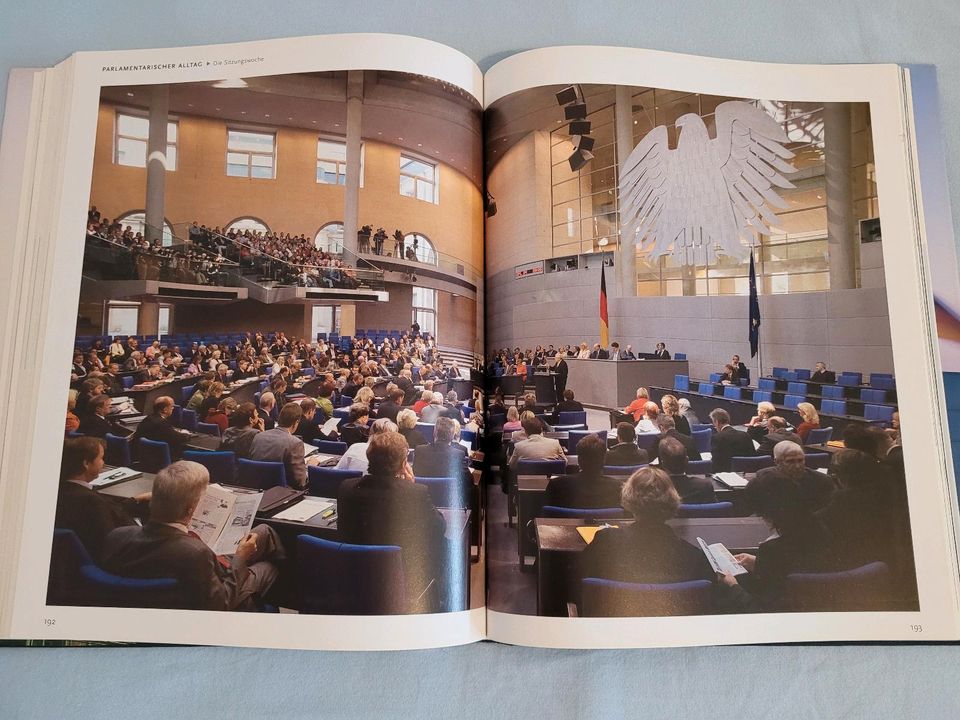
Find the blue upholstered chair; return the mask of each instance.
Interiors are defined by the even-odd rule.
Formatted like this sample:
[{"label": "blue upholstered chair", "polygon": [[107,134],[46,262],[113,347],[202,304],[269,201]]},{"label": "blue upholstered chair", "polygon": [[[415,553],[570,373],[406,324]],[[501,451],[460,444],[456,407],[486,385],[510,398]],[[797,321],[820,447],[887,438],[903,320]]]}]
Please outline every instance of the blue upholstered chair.
[{"label": "blue upholstered chair", "polygon": [[787,576],[784,589],[785,610],[810,612],[843,611],[865,611],[889,609],[890,585],[890,574],[888,566],[882,562],[875,562],[846,571],[822,573],[796,573]]},{"label": "blue upholstered chair", "polygon": [[646,450],[650,450],[657,444],[661,437],[661,433],[639,433],[636,437],[636,442],[639,448]]},{"label": "blue upholstered chair", "polygon": [[130,443],[126,438],[107,433],[105,436],[106,446],[104,457],[105,462],[110,465],[121,467],[130,467],[132,463]]},{"label": "blue upholstered chair", "polygon": [[758,389],[765,391],[774,391],[776,388],[776,381],[772,378],[761,378],[758,382]]},{"label": "blue upholstered chair", "polygon": [[310,444],[317,448],[319,452],[327,454],[343,455],[347,451],[348,445],[344,442],[315,439],[310,442]]},{"label": "blue upholstered chair", "polygon": [[744,473],[756,472],[761,469],[774,466],[774,460],[772,456],[765,455],[756,457],[738,456],[734,456],[731,460],[731,472]]},{"label": "blue upholstered chair", "polygon": [[674,382],[674,390],[681,391],[689,391],[690,387],[690,381],[689,376],[685,375],[681,375],[677,374],[679,375],[675,375]]},{"label": "blue upholstered chair", "polygon": [[676,517],[685,518],[708,518],[731,517],[733,509],[733,502],[715,502],[713,503],[687,504],[680,504]]},{"label": "blue upholstered chair", "polygon": [[824,428],[818,428],[810,430],[807,436],[806,445],[821,445],[830,441],[833,433],[833,427],[828,427]]},{"label": "blue upholstered chair", "polygon": [[784,403],[785,407],[792,409],[796,409],[799,403],[807,401],[804,395],[795,395],[787,394],[784,399]]},{"label": "blue upholstered chair", "polygon": [[881,389],[862,388],[860,392],[860,399],[866,403],[874,403],[872,404],[884,403],[886,399],[886,391]]},{"label": "blue upholstered chair", "polygon": [[187,408],[182,408],[180,415],[180,427],[191,432],[198,432],[198,420],[196,412]]},{"label": "blue upholstered chair", "polygon": [[300,612],[306,614],[380,615],[404,614],[410,609],[405,584],[401,548],[394,545],[358,545],[331,541],[307,535],[298,535],[297,540],[297,584],[300,594]]},{"label": "blue upholstered chair", "polygon": [[723,387],[723,397],[737,400],[741,399],[742,395],[741,390],[739,386],[727,385]]},{"label": "blue upholstered chair", "polygon": [[587,423],[587,416],[586,411],[560,411],[558,418],[558,425],[563,426],[582,426],[585,430]]},{"label": "blue upholstered chair", "polygon": [[539,516],[546,518],[601,519],[610,519],[627,518],[631,516],[621,507],[596,508],[576,508],[555,506],[547,505],[542,508]]},{"label": "blue upholstered chair", "polygon": [[712,473],[712,460],[701,460],[699,461],[688,461],[686,472],[689,475],[708,475]]},{"label": "blue upholstered chair", "polygon": [[818,469],[829,468],[832,456],[831,453],[828,453],[807,453],[805,456],[805,463],[807,468],[814,469]]},{"label": "blue upholstered chair", "polygon": [[466,508],[470,507],[470,488],[463,477],[448,478],[444,477],[416,477],[415,482],[428,488],[433,504],[437,507]]},{"label": "blue upholstered chair", "polygon": [[121,384],[123,389],[127,390],[131,388],[136,384],[134,376],[130,375],[125,376],[121,377]]},{"label": "blue upholstered chair", "polygon": [[187,385],[182,387],[180,391],[181,399],[181,405],[185,406],[193,395],[196,385]]},{"label": "blue upholstered chair", "polygon": [[585,617],[649,617],[683,615],[709,615],[712,610],[711,603],[713,584],[708,579],[668,584],[648,584],[632,583],[596,578],[586,578],[582,581],[580,614]]},{"label": "blue upholstered chair", "polygon": [[417,422],[415,427],[424,437],[427,441],[432,443],[434,439],[435,423],[427,423]]},{"label": "blue upholstered chair", "polygon": [[287,486],[284,463],[278,462],[256,461],[242,458],[237,461],[237,472],[236,485],[253,489],[264,490],[277,486]]},{"label": "blue upholstered chair", "polygon": [[752,393],[752,398],[753,402],[758,403],[764,401],[772,403],[772,392],[763,390],[754,390]]},{"label": "blue upholstered chair", "polygon": [[323,467],[307,466],[309,488],[308,495],[329,498],[338,498],[340,485],[347,479],[361,477],[363,473],[357,470],[351,470]]},{"label": "blue upholstered chair", "polygon": [[839,385],[821,385],[821,396],[826,399],[844,400],[845,395],[844,387]]},{"label": "blue upholstered chair", "polygon": [[646,464],[641,464],[637,465],[605,465],[603,468],[603,474],[610,476],[627,476],[631,475],[636,471],[649,465]]},{"label": "blue upholstered chair", "polygon": [[182,459],[196,462],[206,467],[210,475],[210,483],[230,484],[234,483],[235,477],[236,457],[233,451],[218,451],[214,452],[204,451],[187,450],[182,453]]},{"label": "blue upholstered chair", "polygon": [[197,432],[216,437],[220,437],[220,427],[215,423],[197,422]]},{"label": "blue upholstered chair", "polygon": [[142,469],[148,472],[156,473],[171,464],[172,460],[169,446],[166,442],[150,440],[146,438],[139,438],[138,456],[140,465]]},{"label": "blue upholstered chair", "polygon": [[847,403],[843,400],[831,400],[823,399],[821,403],[820,413],[827,415],[842,416],[847,415]]},{"label": "blue upholstered chair", "polygon": [[807,392],[807,384],[803,382],[788,382],[787,392],[791,394],[800,395],[805,395]]},{"label": "blue upholstered chair", "polygon": [[868,404],[864,406],[864,419],[872,421],[891,422],[893,413],[895,410],[892,406]]}]

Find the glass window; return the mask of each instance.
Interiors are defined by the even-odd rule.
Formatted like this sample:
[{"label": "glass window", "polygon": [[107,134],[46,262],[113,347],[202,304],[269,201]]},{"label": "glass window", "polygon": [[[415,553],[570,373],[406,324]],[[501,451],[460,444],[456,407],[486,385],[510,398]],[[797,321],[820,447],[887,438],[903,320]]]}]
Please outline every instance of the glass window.
[{"label": "glass window", "polygon": [[[318,140],[317,155],[316,182],[323,184],[345,185],[346,180],[346,143],[342,141],[332,140],[322,138]],[[364,161],[364,145],[361,143],[360,186],[363,187]]]},{"label": "glass window", "polygon": [[[114,146],[114,160],[116,164],[135,167],[146,167],[149,130],[149,119],[145,116],[119,112],[116,116]],[[167,171],[175,171],[177,164],[177,153],[178,121],[168,121],[167,128],[167,144],[165,156],[166,167]]]},{"label": "glass window", "polygon": [[114,303],[112,302],[108,304],[107,313],[107,334],[113,336],[137,335],[139,312],[139,304],[131,303]]},{"label": "glass window", "polygon": [[430,240],[425,236],[419,233],[409,233],[404,236],[404,257],[408,259],[415,259],[420,262],[433,265],[438,265],[438,257],[434,246]]},{"label": "glass window", "polygon": [[228,137],[226,163],[226,175],[234,177],[245,177],[265,179],[273,179],[275,175],[275,143],[276,137],[274,133],[257,132],[241,130],[228,129]]},{"label": "glass window", "polygon": [[255,218],[249,217],[237,218],[225,228],[224,232],[227,233],[234,229],[240,232],[248,230],[265,234],[269,232],[268,226],[263,222]]},{"label": "glass window", "polygon": [[414,286],[412,290],[413,294],[412,307],[412,322],[419,324],[421,333],[427,333],[436,338],[436,317],[437,291],[433,289]]},{"label": "glass window", "polygon": [[400,194],[408,197],[412,197],[435,204],[439,202],[437,188],[437,165],[401,154],[400,159]]},{"label": "glass window", "polygon": [[167,305],[162,305],[159,307],[158,320],[158,335],[161,336],[168,335],[170,332],[171,306]]},{"label": "glass window", "polygon": [[[146,228],[145,213],[139,211],[125,214],[116,220],[125,229],[128,225],[134,233],[139,233],[145,237],[146,235]],[[161,244],[167,246],[171,245],[174,239],[172,226],[166,221],[164,221]]]},{"label": "glass window", "polygon": [[339,326],[340,306],[318,305],[312,306],[312,336],[311,340],[316,340],[319,333],[328,333],[338,332]]},{"label": "glass window", "polygon": [[320,229],[315,237],[315,245],[317,249],[333,254],[341,255],[343,251],[343,235],[344,227],[342,223],[338,222],[333,222],[326,225]]}]

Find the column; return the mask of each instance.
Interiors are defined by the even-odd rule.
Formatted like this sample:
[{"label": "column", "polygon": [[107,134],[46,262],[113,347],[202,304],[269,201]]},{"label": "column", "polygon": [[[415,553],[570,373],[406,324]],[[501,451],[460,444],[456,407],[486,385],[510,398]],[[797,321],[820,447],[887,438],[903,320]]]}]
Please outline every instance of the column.
[{"label": "column", "polygon": [[[631,88],[617,85],[616,89],[615,104],[615,124],[618,173],[622,170],[623,165],[633,148],[633,125]],[[636,297],[636,248],[632,241],[626,243],[622,237],[615,261],[617,269],[617,288],[619,297]]]},{"label": "column", "polygon": [[167,128],[169,111],[169,90],[167,85],[155,85],[150,88],[149,117],[149,130],[147,148],[147,170],[145,208],[145,238],[151,242],[162,239],[164,223],[164,203],[166,168]]},{"label": "column", "polygon": [[360,225],[358,216],[359,212],[360,167],[361,149],[361,129],[363,94],[363,70],[352,70],[348,72],[346,91],[347,116],[346,121],[346,168],[344,211],[344,234],[343,241],[345,253],[345,262],[355,265],[357,248],[357,232]]},{"label": "column", "polygon": [[341,305],[340,328],[340,336],[353,336],[356,331],[356,303],[345,303]]},{"label": "column", "polygon": [[852,180],[851,115],[850,105],[845,103],[826,103],[824,107],[824,139],[827,228],[831,289],[847,289],[856,287],[858,240],[854,225]]}]

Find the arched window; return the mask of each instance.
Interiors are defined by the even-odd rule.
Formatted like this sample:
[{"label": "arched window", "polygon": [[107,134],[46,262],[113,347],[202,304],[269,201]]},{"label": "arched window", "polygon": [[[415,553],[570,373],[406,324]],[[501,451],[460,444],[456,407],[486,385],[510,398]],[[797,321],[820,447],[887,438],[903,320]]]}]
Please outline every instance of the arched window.
[{"label": "arched window", "polygon": [[332,222],[323,226],[317,233],[315,237],[315,245],[317,249],[332,254],[340,255],[343,251],[343,237],[344,227],[341,222]]},{"label": "arched window", "polygon": [[259,219],[252,217],[242,217],[236,219],[229,224],[223,232],[228,233],[232,230],[236,230],[240,232],[247,230],[263,233],[269,233],[269,229],[267,225]]},{"label": "arched window", "polygon": [[438,261],[437,253],[431,241],[425,236],[419,233],[409,233],[404,236],[404,257],[409,260],[414,258],[418,261],[426,264],[437,265]]},{"label": "arched window", "polygon": [[[146,236],[146,224],[144,211],[135,211],[124,214],[116,220],[123,228],[130,227],[134,233],[140,233]],[[172,245],[174,236],[172,227],[168,221],[164,220],[162,235],[162,245],[167,246]]]}]

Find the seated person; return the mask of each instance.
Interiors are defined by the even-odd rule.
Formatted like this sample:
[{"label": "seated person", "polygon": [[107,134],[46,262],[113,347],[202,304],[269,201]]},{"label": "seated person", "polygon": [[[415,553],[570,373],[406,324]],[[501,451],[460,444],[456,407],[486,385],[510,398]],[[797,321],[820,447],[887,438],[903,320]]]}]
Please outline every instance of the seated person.
[{"label": "seated person", "polygon": [[575,400],[575,395],[573,390],[568,388],[563,392],[563,400],[556,405],[556,414],[557,422],[559,422],[559,412],[580,412],[584,411],[584,407],[580,402]]},{"label": "seated person", "polygon": [[815,369],[810,378],[810,382],[816,382],[821,383],[832,384],[836,382],[836,376],[834,372],[828,370],[826,364],[823,362],[817,362],[815,365]]},{"label": "seated person", "polygon": [[[391,421],[381,418],[375,422],[365,452],[365,477],[345,480],[340,486],[338,504],[338,539],[348,543],[370,545],[398,545],[401,549],[407,594],[411,602],[411,611],[437,610],[436,603],[417,602],[432,581],[444,585],[443,560],[446,546],[444,520],[432,502],[427,486],[414,483],[414,475],[407,461],[408,446]],[[386,429],[380,432],[379,425]]]},{"label": "seated person", "polygon": [[255,405],[249,402],[240,404],[230,417],[229,425],[223,435],[217,451],[231,451],[235,453],[236,457],[250,459],[250,450],[254,437],[265,429],[263,420],[259,415]]},{"label": "seated person", "polygon": [[757,412],[746,425],[748,434],[751,439],[759,442],[768,432],[768,419],[776,414],[776,407],[770,401],[762,401],[757,404]]},{"label": "seated person", "polygon": [[[346,453],[342,456],[336,465],[336,469],[357,470],[367,473],[368,461],[366,454],[369,444],[369,439],[362,442],[358,442],[349,446]],[[369,437],[388,432],[398,433],[398,426],[385,418],[374,421],[369,430]]]},{"label": "seated person", "polygon": [[643,416],[637,424],[635,429],[638,434],[659,433],[657,422],[660,415],[660,410],[656,403],[649,401],[644,404],[643,411]]},{"label": "seated person", "polygon": [[680,497],[682,503],[695,504],[712,503],[717,501],[713,483],[709,478],[705,477],[687,475],[688,454],[686,448],[676,437],[666,436],[659,442],[659,464],[662,470],[668,473],[672,482]]},{"label": "seated person", "polygon": [[784,418],[777,416],[770,416],[767,421],[767,432],[760,441],[757,451],[757,455],[773,455],[775,446],[783,441],[789,441],[793,442],[799,446],[803,446],[799,435],[787,429],[788,425]]},{"label": "seated person", "polygon": [[628,344],[625,349],[626,350],[621,351],[621,359],[632,360],[636,360],[636,355],[632,349],[632,345]]},{"label": "seated person", "polygon": [[396,422],[398,414],[403,406],[402,404],[404,396],[404,392],[395,386],[388,391],[386,399],[378,406],[378,417],[387,419]]},{"label": "seated person", "polygon": [[107,390],[107,386],[105,382],[98,378],[88,378],[81,384],[77,399],[76,408],[75,412],[79,418],[91,412],[89,409],[89,402],[95,397],[106,394]]},{"label": "seated person", "polygon": [[209,473],[202,464],[181,461],[172,464],[158,473],[153,486],[149,522],[142,527],[121,527],[111,532],[105,540],[102,557],[103,569],[123,577],[144,578],[175,578],[180,583],[183,608],[201,610],[254,610],[279,573],[274,561],[283,560],[283,551],[275,532],[267,526],[256,526],[239,544],[233,557],[219,557],[195,534],[190,533],[191,520],[209,484]]},{"label": "seated person", "polygon": [[309,443],[315,440],[336,440],[340,437],[336,431],[332,431],[329,435],[323,433],[317,422],[317,406],[316,401],[308,397],[302,399],[299,404],[300,408],[302,412],[302,416],[294,432],[294,434],[300,437],[305,443]]},{"label": "seated person", "polygon": [[177,431],[170,419],[173,413],[174,407],[173,397],[161,396],[154,401],[152,412],[138,425],[133,437],[133,446],[137,447],[137,440],[142,437],[150,440],[168,443],[172,458],[178,458],[189,440],[190,434]]},{"label": "seated person", "polygon": [[471,482],[467,464],[467,449],[459,443],[460,429],[455,420],[441,416],[437,421],[434,434],[434,442],[415,448],[413,469],[415,477],[437,477],[460,478],[467,483]]},{"label": "seated person", "polygon": [[340,433],[341,441],[345,442],[349,446],[358,443],[363,443],[367,441],[369,432],[367,424],[370,414],[370,410],[368,405],[364,403],[355,403],[350,406],[347,421],[347,423],[340,425]]},{"label": "seated person", "polygon": [[681,412],[681,406],[679,401],[674,395],[668,394],[664,394],[661,398],[662,414],[671,417],[674,421],[674,425],[678,433],[688,437],[692,437],[692,433],[689,421]]},{"label": "seated person", "polygon": [[295,489],[304,489],[308,486],[306,464],[304,456],[304,442],[293,434],[302,417],[302,410],[297,403],[290,402],[285,405],[281,411],[275,428],[258,433],[253,439],[250,448],[249,459],[257,461],[280,462],[284,464],[287,485]]},{"label": "seated person", "polygon": [[516,471],[517,464],[521,459],[544,460],[560,459],[564,458],[563,450],[558,440],[551,438],[544,438],[543,433],[543,425],[540,420],[531,414],[521,419],[523,431],[526,436],[523,440],[514,442],[513,452],[509,458],[508,465],[511,471]]},{"label": "seated person", "polygon": [[78,431],[80,422],[78,417],[74,412],[77,401],[78,391],[72,388],[68,393],[68,400],[65,424],[65,433],[75,432]]},{"label": "seated person", "polygon": [[263,422],[265,430],[269,430],[274,429],[275,423],[274,416],[276,412],[276,399],[272,392],[266,391],[261,394],[259,402],[259,415]]},{"label": "seated person", "polygon": [[721,408],[717,408],[710,412],[710,418],[713,424],[715,432],[711,435],[711,448],[712,468],[714,473],[730,471],[732,459],[734,457],[752,457],[756,454],[753,442],[746,432],[737,430],[730,425],[730,417],[728,412]]},{"label": "seated person", "polygon": [[592,352],[588,355],[589,359],[609,359],[609,352],[598,343],[594,344]]},{"label": "seated person", "polygon": [[107,535],[117,527],[135,525],[135,517],[150,498],[150,492],[130,498],[122,499],[97,492],[90,484],[104,469],[104,441],[94,437],[65,438],[61,467],[55,524],[56,528],[73,530],[94,559],[99,559],[103,543]]},{"label": "seated person", "polygon": [[414,411],[408,408],[404,408],[397,415],[397,424],[400,432],[407,441],[409,448],[416,448],[422,445],[427,445],[429,441],[425,437],[416,427],[418,420]]},{"label": "seated person", "polygon": [[730,364],[726,364],[721,375],[721,383],[724,385],[735,385],[739,384],[739,376],[735,367]]},{"label": "seated person", "polygon": [[444,414],[446,409],[444,405],[444,399],[442,393],[434,392],[432,395],[430,404],[421,410],[421,422],[431,424],[435,423],[437,418]]},{"label": "seated person", "polygon": [[649,467],[636,471],[624,484],[621,494],[621,506],[634,517],[634,522],[619,527],[600,530],[583,552],[581,558],[582,577],[593,577],[628,582],[662,584],[704,579],[714,581],[714,572],[702,551],[676,536],[666,521],[674,517],[680,504],[680,498],[668,474],[662,470]]},{"label": "seated person", "polygon": [[432,389],[424,389],[419,400],[418,400],[413,404],[412,409],[419,417],[423,410],[424,409],[431,404],[433,395]]},{"label": "seated person", "polygon": [[680,443],[684,448],[688,459],[692,461],[697,461],[701,460],[701,454],[693,438],[680,432],[675,425],[675,418],[668,415],[660,415],[657,420],[658,427],[660,431],[661,436],[648,452],[651,461],[659,456],[659,446],[664,439],[671,438]]},{"label": "seated person", "polygon": [[209,411],[203,422],[215,424],[219,427],[221,435],[225,432],[229,424],[229,418],[236,409],[238,405],[235,399],[231,397],[227,397],[222,399],[216,408]]},{"label": "seated person", "polygon": [[100,394],[90,399],[87,404],[87,412],[79,417],[79,426],[78,430],[81,434],[93,437],[104,438],[107,433],[116,433],[112,423],[107,418],[110,412],[111,400],[109,396]]},{"label": "seated person", "polygon": [[628,422],[617,423],[616,434],[617,443],[607,451],[605,465],[612,466],[631,466],[649,463],[648,453],[637,446],[635,428]]},{"label": "seated person", "polygon": [[461,406],[459,405],[457,392],[453,390],[449,390],[446,395],[444,405],[445,409],[442,416],[452,419],[457,422],[459,426],[465,425],[465,420]]},{"label": "seated person", "polygon": [[810,431],[820,427],[820,421],[819,414],[814,405],[808,402],[802,402],[797,405],[797,411],[802,420],[801,424],[796,428],[796,434],[800,437],[802,442],[805,444]]},{"label": "seated person", "polygon": [[576,449],[580,473],[552,479],[547,485],[544,498],[544,505],[577,508],[602,508],[619,507],[621,484],[620,480],[602,475],[606,453],[606,443],[595,434],[584,436],[578,443]]},{"label": "seated person", "polygon": [[203,402],[212,383],[208,380],[201,380],[194,386],[194,391],[187,403],[185,408],[198,413]]},{"label": "seated person", "polygon": [[679,398],[678,401],[679,414],[687,421],[691,428],[691,432],[693,424],[701,424],[696,412],[692,408],[689,399],[685,398]]},{"label": "seated person", "polygon": [[632,414],[635,422],[639,422],[643,415],[644,407],[649,400],[649,394],[647,388],[643,387],[639,387],[636,392],[636,399],[623,409],[623,413],[628,414]]},{"label": "seated person", "polygon": [[511,433],[521,429],[521,425],[519,417],[519,412],[516,406],[510,406],[506,412],[506,421],[503,425],[502,430],[505,433]]},{"label": "seated person", "polygon": [[667,350],[664,342],[657,342],[655,350],[654,355],[656,359],[669,360],[671,359],[671,355]]},{"label": "seated person", "polygon": [[758,507],[759,498],[774,495],[782,495],[802,506],[803,511],[811,514],[823,508],[829,503],[836,488],[834,480],[829,476],[806,467],[805,462],[805,455],[801,446],[791,441],[785,440],[775,445],[773,454],[775,465],[758,471],[745,489],[746,497],[751,508]]}]

